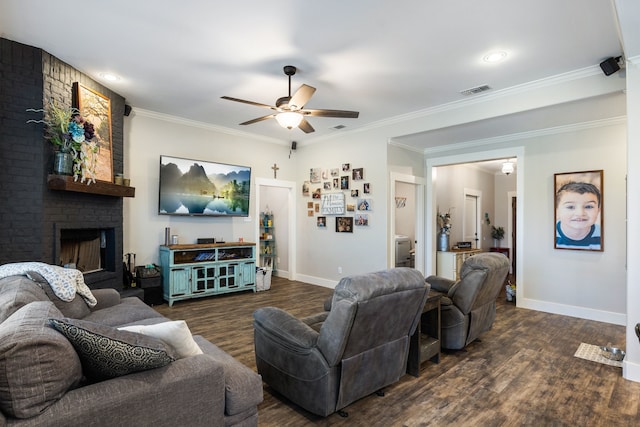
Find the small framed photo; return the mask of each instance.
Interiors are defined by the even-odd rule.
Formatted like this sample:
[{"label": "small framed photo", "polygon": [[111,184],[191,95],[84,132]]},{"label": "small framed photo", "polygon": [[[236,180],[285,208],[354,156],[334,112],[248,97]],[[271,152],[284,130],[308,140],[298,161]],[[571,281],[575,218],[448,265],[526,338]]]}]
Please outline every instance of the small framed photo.
[{"label": "small framed photo", "polygon": [[324,183],[323,181],[323,186],[324,190],[331,190],[332,186],[332,183],[329,181],[325,181]]},{"label": "small framed photo", "polygon": [[332,168],[330,171],[330,173],[331,177],[335,178],[339,177],[339,169],[337,168]]},{"label": "small framed photo", "polygon": [[351,167],[349,163],[346,163],[342,164],[342,171],[345,172],[349,172],[351,169]]},{"label": "small framed photo", "polygon": [[321,182],[321,168],[311,168],[310,171],[310,182],[313,183],[317,183]]},{"label": "small framed photo", "polygon": [[326,228],[326,217],[324,216],[318,216],[317,219],[317,227],[322,228]]},{"label": "small framed photo", "polygon": [[336,217],[336,227],[335,231],[341,233],[352,233],[353,231],[353,217]]},{"label": "small framed photo", "polygon": [[354,181],[363,179],[363,168],[354,168],[352,172],[352,178]]},{"label": "small framed photo", "polygon": [[321,188],[318,188],[313,191],[312,196],[313,199],[320,199],[321,197]]},{"label": "small framed photo", "polygon": [[370,211],[372,210],[371,205],[371,199],[358,199],[357,206],[357,210],[360,211]]},{"label": "small framed photo", "polygon": [[554,174],[554,249],[562,249],[596,251],[603,251],[604,246],[603,235],[603,170],[594,170],[581,172],[559,173]]},{"label": "small framed photo", "polygon": [[335,177],[337,178],[333,178],[332,183],[333,181],[333,189],[340,189],[340,182],[339,178]]},{"label": "small framed photo", "polygon": [[370,183],[364,183],[363,186],[363,193],[366,194],[370,194]]},{"label": "small framed photo", "polygon": [[346,211],[349,212],[355,212],[355,206],[356,208],[355,204],[347,204],[346,207]]},{"label": "small framed photo", "polygon": [[311,201],[307,202],[307,207],[308,209],[312,209],[313,207],[313,203],[314,202]]},{"label": "small framed photo", "polygon": [[302,187],[302,192],[303,196],[307,196],[307,198],[310,194],[310,182],[308,181],[304,181]]},{"label": "small framed photo", "polygon": [[342,176],[340,179],[340,189],[343,190],[348,190],[349,188],[350,181],[350,177],[348,176]]},{"label": "small framed photo", "polygon": [[355,198],[359,197],[359,190],[357,189],[352,189],[351,192],[351,197],[355,197]]},{"label": "small framed photo", "polygon": [[368,226],[368,214],[358,214],[356,215],[355,224],[357,226]]}]

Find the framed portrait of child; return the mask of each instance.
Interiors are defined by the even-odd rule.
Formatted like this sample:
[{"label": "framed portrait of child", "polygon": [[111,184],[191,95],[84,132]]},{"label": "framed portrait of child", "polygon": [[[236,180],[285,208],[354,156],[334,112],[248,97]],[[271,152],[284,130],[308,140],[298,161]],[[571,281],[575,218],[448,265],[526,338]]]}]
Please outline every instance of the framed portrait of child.
[{"label": "framed portrait of child", "polygon": [[597,251],[603,251],[604,247],[603,232],[603,170],[563,173],[554,173],[554,248],[559,249]]}]

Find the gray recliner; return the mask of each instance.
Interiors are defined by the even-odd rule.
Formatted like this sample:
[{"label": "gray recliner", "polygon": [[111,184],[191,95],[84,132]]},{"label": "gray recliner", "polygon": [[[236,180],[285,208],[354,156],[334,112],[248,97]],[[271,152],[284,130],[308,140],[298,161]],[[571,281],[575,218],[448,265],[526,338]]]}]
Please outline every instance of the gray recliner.
[{"label": "gray recliner", "polygon": [[460,280],[456,281],[436,276],[429,276],[426,280],[431,286],[432,290],[445,293],[441,301],[441,348],[457,350],[465,347],[491,328],[496,316],[496,300],[505,283],[506,276],[509,271],[509,260],[505,255],[495,252],[475,254],[464,261],[460,271]]},{"label": "gray recliner", "polygon": [[420,272],[411,268],[397,268],[389,270],[343,278],[336,287],[327,311],[303,319],[299,319],[276,307],[261,308],[254,312],[254,333],[257,370],[269,386],[309,412],[322,416],[330,415],[362,397],[369,395],[399,380],[406,370],[409,340],[417,325],[429,291],[429,286]]}]

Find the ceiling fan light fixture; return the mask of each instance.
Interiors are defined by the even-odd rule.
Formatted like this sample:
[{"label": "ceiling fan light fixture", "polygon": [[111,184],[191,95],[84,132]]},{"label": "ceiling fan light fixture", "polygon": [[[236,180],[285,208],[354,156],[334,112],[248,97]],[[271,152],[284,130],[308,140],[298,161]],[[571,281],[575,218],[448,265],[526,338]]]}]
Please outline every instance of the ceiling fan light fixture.
[{"label": "ceiling fan light fixture", "polygon": [[508,160],[502,164],[502,168],[501,170],[505,175],[509,175],[514,172],[514,164],[509,160]]},{"label": "ceiling fan light fixture", "polygon": [[295,112],[283,112],[276,115],[276,119],[281,126],[288,129],[291,129],[298,126],[302,120],[303,117],[302,114]]}]

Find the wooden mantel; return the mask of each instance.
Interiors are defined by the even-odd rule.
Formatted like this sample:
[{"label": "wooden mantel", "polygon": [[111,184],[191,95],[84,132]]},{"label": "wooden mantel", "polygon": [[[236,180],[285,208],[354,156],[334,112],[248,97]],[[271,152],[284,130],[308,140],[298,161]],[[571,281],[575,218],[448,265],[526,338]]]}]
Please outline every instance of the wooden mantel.
[{"label": "wooden mantel", "polygon": [[74,180],[73,176],[56,175],[50,174],[48,177],[48,188],[54,190],[79,192],[83,193],[103,195],[117,197],[135,197],[135,187],[119,185],[104,181],[97,181],[88,185]]}]

